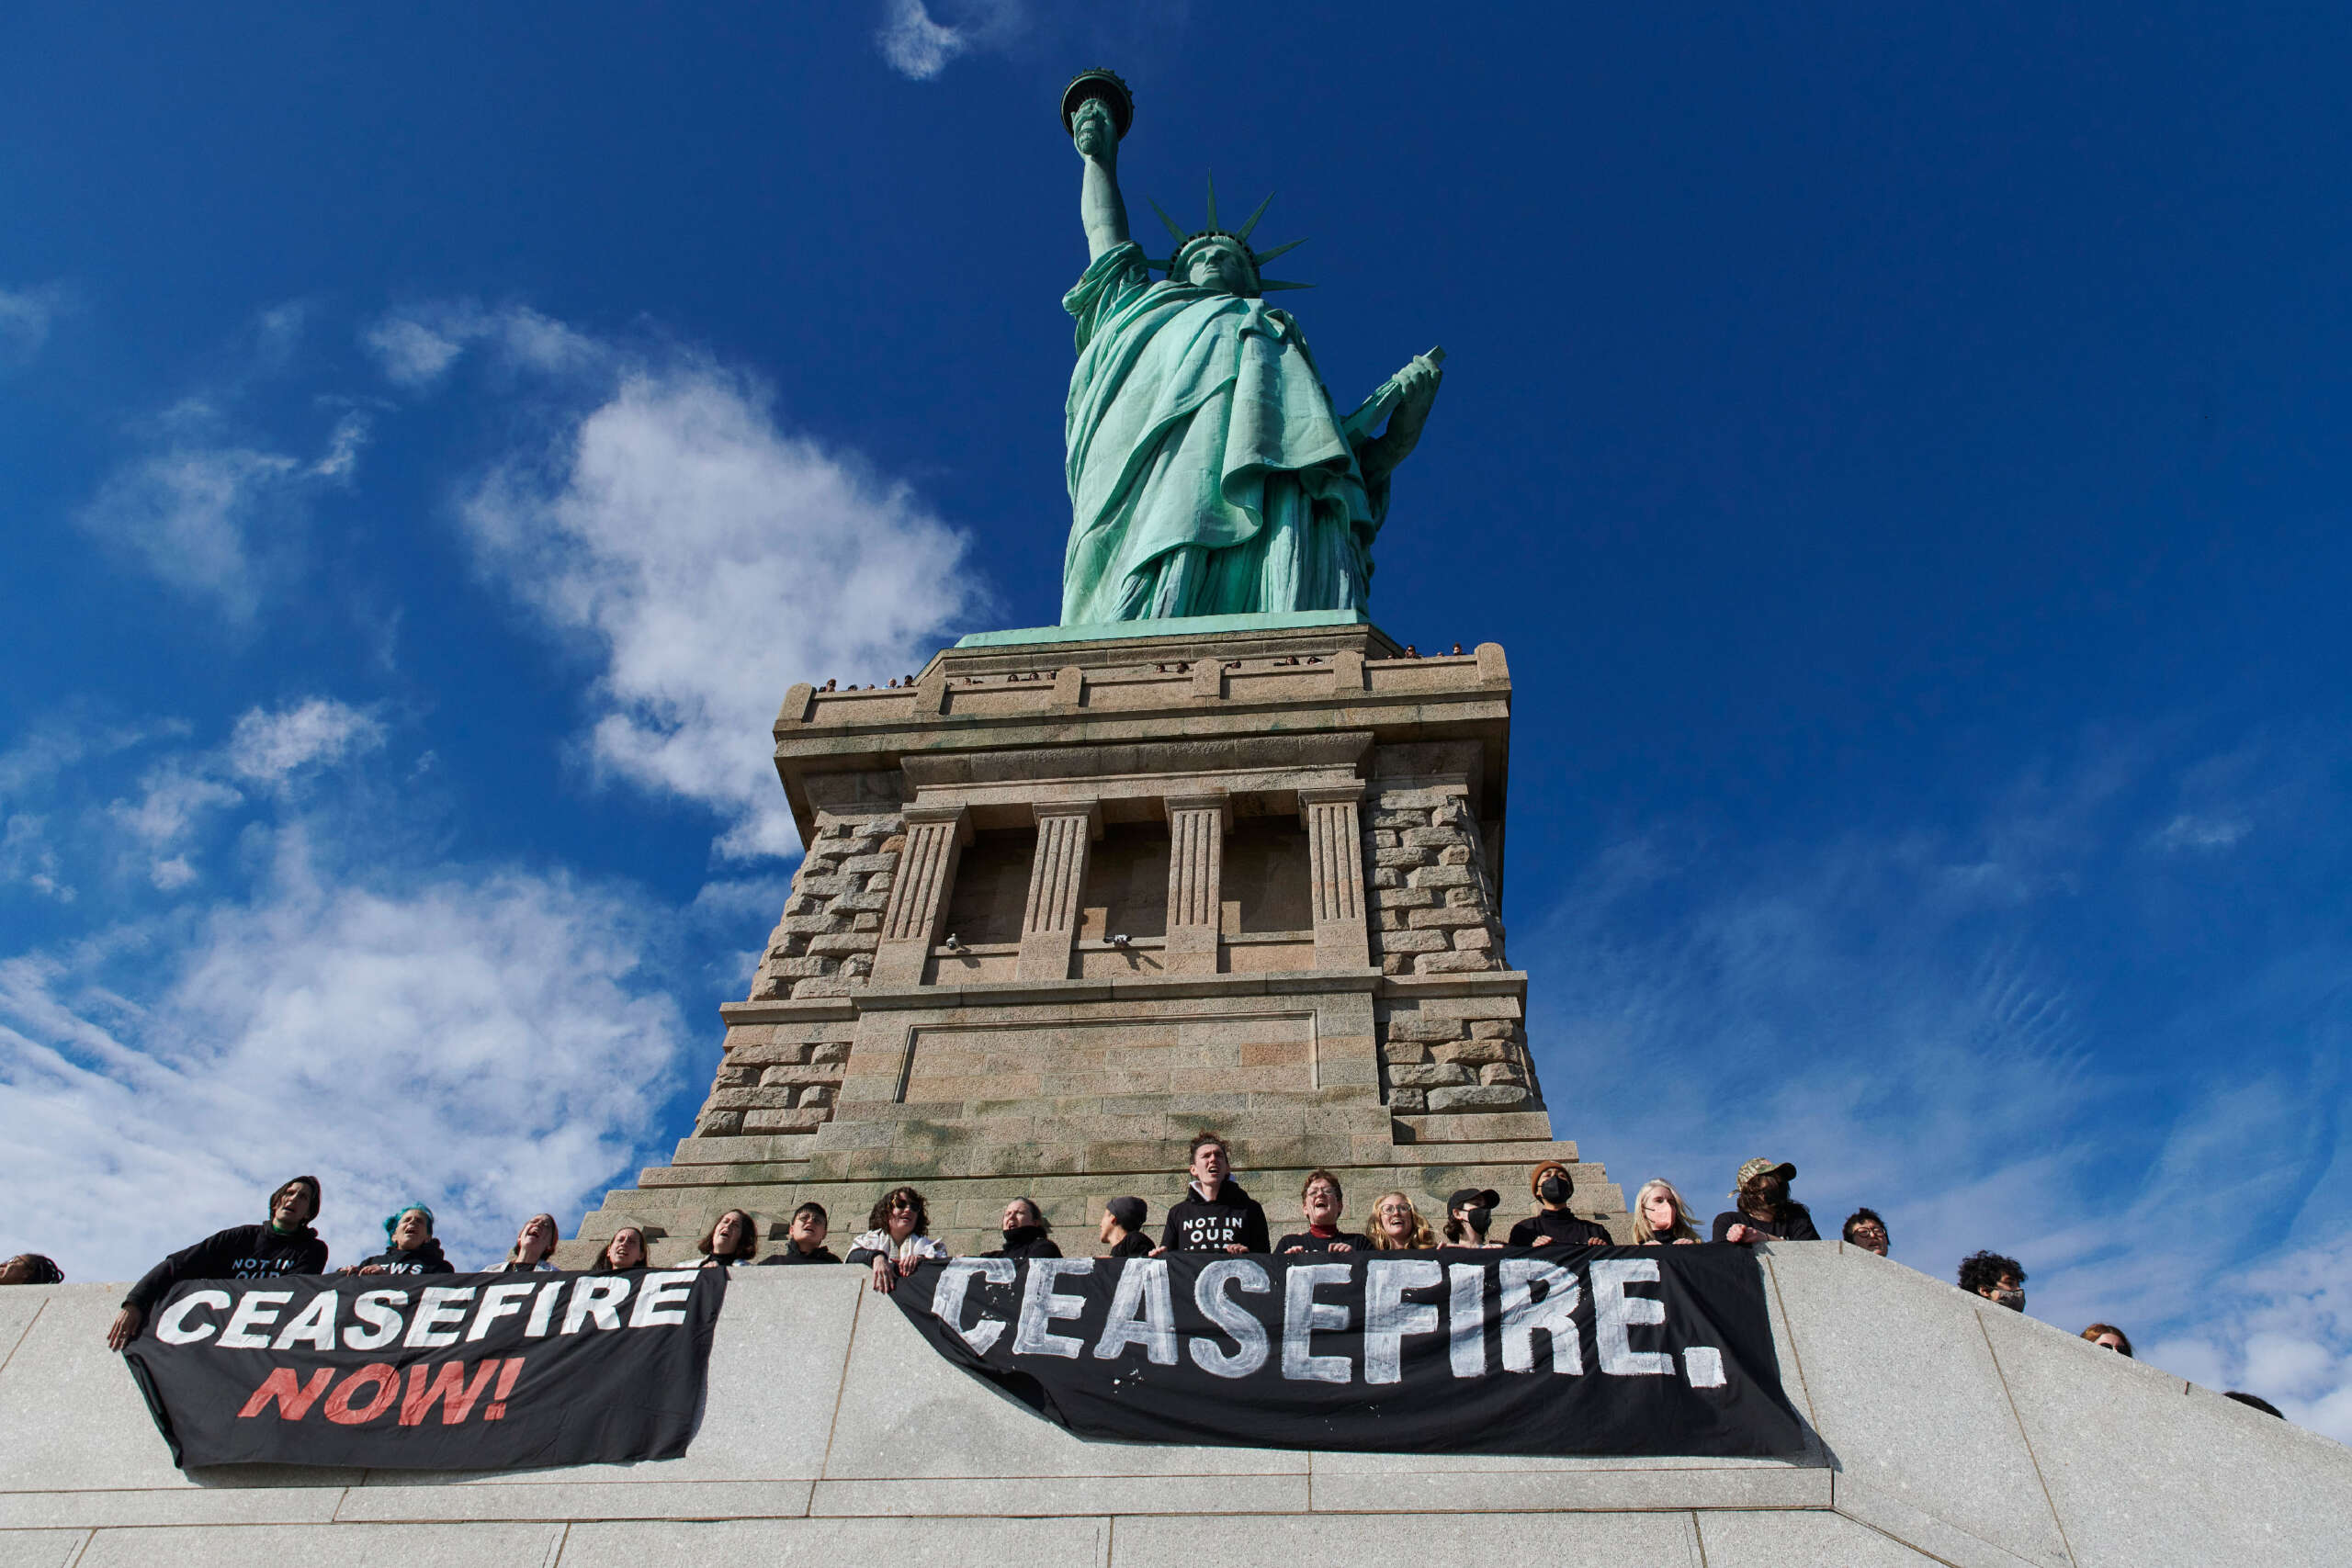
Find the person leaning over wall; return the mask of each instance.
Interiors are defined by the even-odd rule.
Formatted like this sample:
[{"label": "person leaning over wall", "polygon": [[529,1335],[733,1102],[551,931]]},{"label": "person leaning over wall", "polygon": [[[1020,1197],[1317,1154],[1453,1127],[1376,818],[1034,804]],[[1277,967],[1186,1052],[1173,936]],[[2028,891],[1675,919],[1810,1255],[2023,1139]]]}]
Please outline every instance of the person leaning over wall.
[{"label": "person leaning over wall", "polygon": [[1302,1214],[1309,1225],[1305,1233],[1286,1235],[1275,1244],[1274,1251],[1284,1254],[1306,1252],[1343,1252],[1372,1249],[1374,1244],[1370,1236],[1340,1229],[1344,1201],[1340,1180],[1331,1172],[1319,1168],[1311,1172],[1303,1183],[1300,1199]]},{"label": "person leaning over wall", "polygon": [[1738,1168],[1732,1198],[1737,1208],[1716,1215],[1713,1223],[1712,1239],[1749,1246],[1763,1240],[1817,1241],[1821,1239],[1806,1206],[1789,1198],[1789,1184],[1797,1176],[1794,1165],[1759,1157],[1748,1160]]},{"label": "person leaning over wall", "polygon": [[752,1259],[758,1252],[758,1223],[749,1212],[732,1208],[718,1217],[697,1244],[698,1267],[726,1269]]},{"label": "person leaning over wall", "polygon": [[633,1224],[621,1226],[602,1248],[591,1269],[593,1273],[605,1274],[628,1271],[647,1268],[650,1260],[646,1235],[643,1227]]},{"label": "person leaning over wall", "polygon": [[340,1273],[422,1275],[456,1272],[434,1235],[434,1217],[429,1208],[421,1204],[410,1204],[398,1209],[383,1222],[387,1241],[385,1250],[356,1265],[345,1266]]},{"label": "person leaning over wall", "polygon": [[1847,1219],[1841,1230],[1841,1238],[1846,1242],[1882,1258],[1887,1257],[1890,1249],[1890,1236],[1885,1222],[1874,1209],[1861,1207]]},{"label": "person leaning over wall", "polygon": [[1001,1247],[982,1256],[1012,1258],[1062,1258],[1061,1248],[1050,1239],[1050,1224],[1032,1198],[1022,1196],[1008,1201],[1001,1219]]},{"label": "person leaning over wall", "polygon": [[2103,1323],[2095,1323],[2081,1330],[2080,1338],[2119,1353],[2127,1359],[2135,1359],[2133,1348],[2127,1335],[2115,1325]]},{"label": "person leaning over wall", "polygon": [[1516,1224],[1508,1236],[1510,1247],[1611,1245],[1611,1239],[1604,1226],[1572,1214],[1567,1205],[1573,1193],[1573,1176],[1568,1167],[1560,1161],[1545,1161],[1535,1166],[1529,1175],[1530,1190],[1537,1204],[1536,1213]]},{"label": "person leaning over wall", "polygon": [[1105,1203],[1098,1232],[1100,1241],[1110,1247],[1107,1257],[1116,1258],[1148,1256],[1153,1248],[1148,1231],[1148,1203],[1141,1197],[1127,1195],[1111,1199]]},{"label": "person leaning over wall", "polygon": [[44,1285],[63,1283],[63,1275],[58,1265],[45,1255],[27,1253],[17,1255],[0,1264],[0,1286],[19,1284]]},{"label": "person leaning over wall", "polygon": [[898,1279],[910,1274],[925,1259],[945,1262],[950,1256],[945,1247],[928,1234],[928,1210],[920,1192],[910,1186],[899,1186],[881,1196],[868,1215],[868,1229],[857,1236],[846,1261],[853,1265],[871,1264],[873,1290],[885,1293],[894,1292]]},{"label": "person leaning over wall", "polygon": [[1191,1179],[1188,1195],[1170,1209],[1157,1254],[1170,1251],[1222,1251],[1229,1254],[1265,1253],[1271,1250],[1268,1227],[1262,1207],[1231,1177],[1230,1151],[1220,1134],[1204,1130],[1192,1140],[1187,1168]]},{"label": "person leaning over wall", "polygon": [[785,1246],[761,1261],[761,1266],[784,1266],[808,1264],[838,1264],[842,1260],[824,1246],[829,1230],[829,1217],[822,1204],[807,1201],[795,1211],[786,1234]]},{"label": "person leaning over wall", "polygon": [[330,1248],[312,1227],[320,1210],[321,1190],[317,1177],[305,1174],[289,1179],[270,1195],[266,1223],[225,1228],[163,1259],[134,1284],[109,1326],[107,1344],[119,1352],[139,1335],[146,1317],[176,1283],[186,1280],[245,1279],[291,1275],[316,1275],[325,1272]]},{"label": "person leaning over wall", "polygon": [[2023,1285],[2027,1274],[2018,1260],[1987,1251],[1978,1251],[1961,1260],[1956,1280],[1960,1289],[1993,1301],[2011,1310],[2023,1313],[2027,1299]]},{"label": "person leaning over wall", "polygon": [[1442,1237],[1447,1246],[1481,1249],[1499,1248],[1503,1244],[1489,1239],[1492,1213],[1499,1203],[1499,1193],[1489,1189],[1461,1189],[1452,1193],[1447,1201],[1448,1217],[1442,1227]]},{"label": "person leaning over wall", "polygon": [[1426,1250],[1437,1247],[1436,1235],[1412,1202],[1408,1195],[1398,1190],[1385,1193],[1375,1201],[1371,1236],[1373,1247],[1377,1250]]},{"label": "person leaning over wall", "polygon": [[1700,1240],[1691,1213],[1679,1190],[1663,1179],[1653,1179],[1640,1187],[1633,1209],[1634,1241],[1638,1245],[1695,1244]]},{"label": "person leaning over wall", "polygon": [[519,1230],[514,1243],[497,1272],[555,1271],[558,1267],[553,1257],[559,1235],[558,1223],[552,1214],[544,1213],[533,1215]]}]

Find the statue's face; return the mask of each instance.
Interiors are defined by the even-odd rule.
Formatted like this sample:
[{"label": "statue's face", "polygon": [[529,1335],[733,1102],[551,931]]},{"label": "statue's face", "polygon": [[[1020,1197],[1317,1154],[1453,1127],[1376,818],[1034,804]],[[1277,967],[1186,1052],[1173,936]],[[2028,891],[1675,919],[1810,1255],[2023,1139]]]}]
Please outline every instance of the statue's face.
[{"label": "statue's face", "polygon": [[1202,243],[1192,252],[1186,260],[1186,281],[1195,287],[1217,289],[1238,295],[1252,292],[1256,285],[1249,264],[1238,247],[1221,239]]}]

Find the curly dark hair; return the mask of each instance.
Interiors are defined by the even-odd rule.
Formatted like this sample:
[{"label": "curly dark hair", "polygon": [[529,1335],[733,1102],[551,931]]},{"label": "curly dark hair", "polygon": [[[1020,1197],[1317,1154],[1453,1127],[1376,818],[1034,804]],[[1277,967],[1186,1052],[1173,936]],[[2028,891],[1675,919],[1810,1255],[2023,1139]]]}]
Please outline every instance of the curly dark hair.
[{"label": "curly dark hair", "polygon": [[1959,1266],[1957,1282],[1960,1289],[1974,1293],[1998,1287],[2005,1277],[2013,1278],[2021,1285],[2026,1280],[2026,1271],[2018,1260],[1988,1251],[1978,1251],[1963,1258]]},{"label": "curly dark hair", "polygon": [[21,1262],[27,1265],[28,1276],[24,1283],[35,1285],[61,1284],[64,1278],[59,1266],[46,1255],[28,1253],[7,1259],[8,1264]]},{"label": "curly dark hair", "polygon": [[903,1197],[910,1201],[914,1214],[913,1235],[928,1235],[928,1215],[927,1207],[922,1194],[910,1186],[900,1185],[887,1191],[875,1203],[868,1215],[866,1228],[870,1230],[887,1229],[889,1213],[894,1200]]},{"label": "curly dark hair", "polygon": [[1857,1225],[1865,1223],[1876,1224],[1883,1232],[1888,1228],[1884,1220],[1874,1209],[1866,1206],[1859,1208],[1845,1220],[1840,1237],[1850,1244],[1854,1239],[1853,1234]]}]

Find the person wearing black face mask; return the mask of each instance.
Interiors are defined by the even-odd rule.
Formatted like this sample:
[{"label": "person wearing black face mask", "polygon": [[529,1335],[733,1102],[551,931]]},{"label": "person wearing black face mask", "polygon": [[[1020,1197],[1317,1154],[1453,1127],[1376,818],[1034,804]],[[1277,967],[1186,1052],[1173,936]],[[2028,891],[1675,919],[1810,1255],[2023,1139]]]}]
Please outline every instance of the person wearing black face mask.
[{"label": "person wearing black face mask", "polygon": [[988,1257],[1022,1258],[1061,1258],[1063,1254],[1057,1245],[1049,1239],[1050,1226],[1034,1201],[1026,1197],[1016,1197],[1007,1203],[1001,1220],[1003,1247],[983,1255]]},{"label": "person wearing black face mask", "polygon": [[1499,1195],[1493,1190],[1464,1189],[1454,1191],[1447,1201],[1448,1217],[1442,1230],[1447,1246],[1475,1248],[1497,1248],[1504,1245],[1488,1239],[1488,1233],[1493,1211],[1499,1201]]},{"label": "person wearing black face mask", "polygon": [[1806,1207],[1789,1197],[1789,1184],[1797,1174],[1794,1165],[1761,1157],[1748,1160],[1739,1168],[1733,1197],[1739,1208],[1716,1215],[1712,1224],[1712,1239],[1747,1246],[1763,1240],[1817,1241],[1821,1238]]},{"label": "person wearing black face mask", "polygon": [[1530,1174],[1530,1189],[1538,1204],[1537,1213],[1516,1224],[1509,1235],[1510,1247],[1536,1247],[1550,1246],[1611,1246],[1611,1238],[1604,1226],[1572,1214],[1567,1206],[1573,1192],[1573,1178],[1568,1166],[1555,1160],[1538,1164]]}]

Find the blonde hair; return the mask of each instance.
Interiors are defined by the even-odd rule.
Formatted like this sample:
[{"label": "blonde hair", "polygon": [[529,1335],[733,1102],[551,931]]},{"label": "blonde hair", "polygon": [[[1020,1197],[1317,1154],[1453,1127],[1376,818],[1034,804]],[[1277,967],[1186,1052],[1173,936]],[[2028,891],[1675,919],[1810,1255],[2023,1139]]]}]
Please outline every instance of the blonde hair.
[{"label": "blonde hair", "polygon": [[[1689,1206],[1674,1185],[1662,1179],[1653,1179],[1640,1187],[1633,1206],[1634,1242],[1638,1245],[1657,1240],[1669,1243],[1686,1238],[1697,1239],[1698,1235]],[[1673,1219],[1668,1229],[1661,1234],[1652,1226],[1646,1215],[1646,1206],[1651,1197],[1657,1192],[1666,1195],[1672,1206]]]},{"label": "blonde hair", "polygon": [[[1371,1232],[1374,1247],[1380,1250],[1405,1250],[1434,1248],[1438,1244],[1430,1226],[1419,1213],[1408,1195],[1399,1190],[1382,1194],[1374,1203]],[[1381,1206],[1392,1198],[1402,1201],[1411,1221],[1411,1232],[1402,1243],[1392,1240],[1379,1213]]]}]

